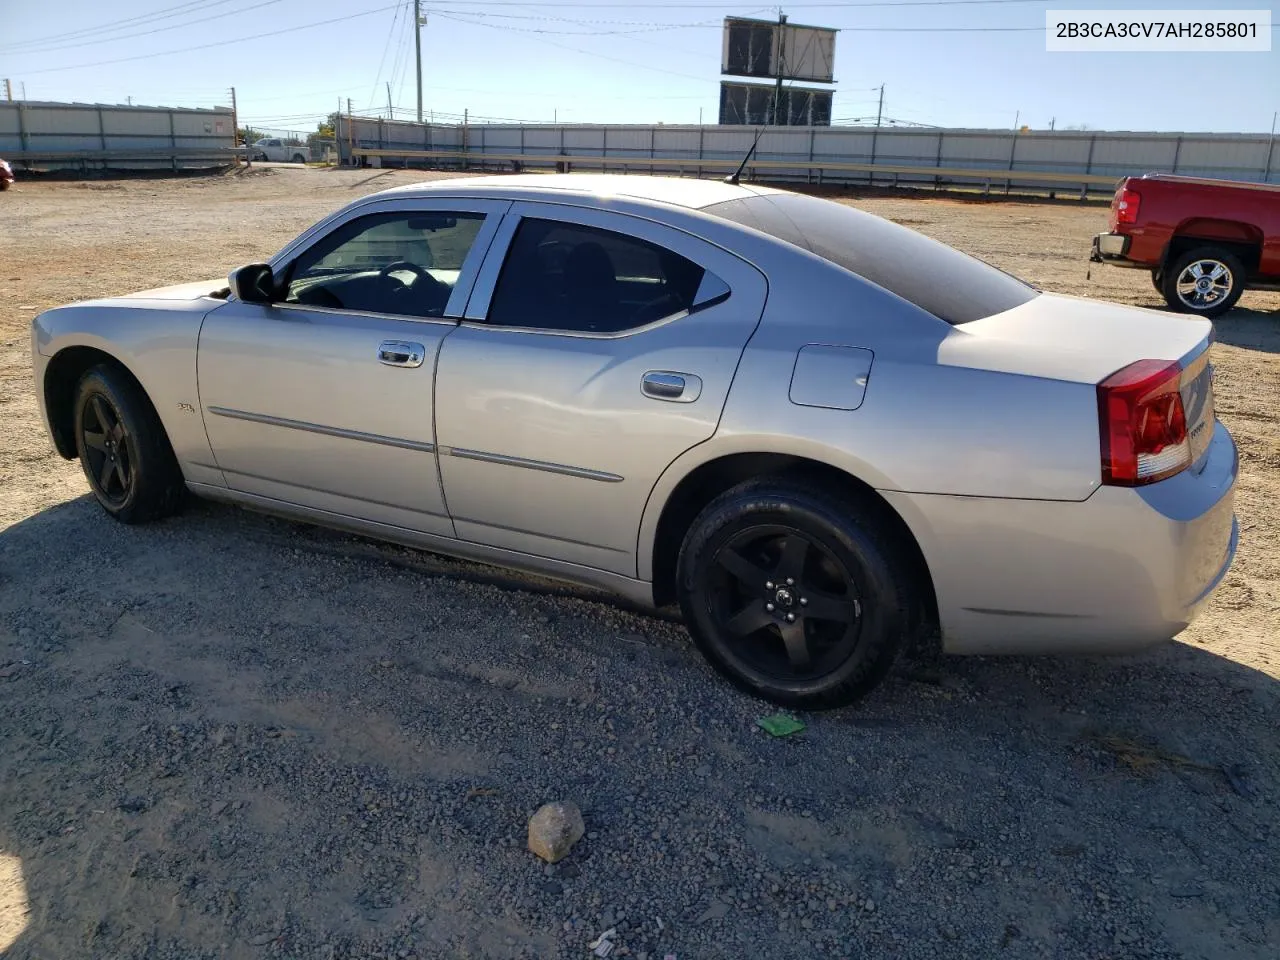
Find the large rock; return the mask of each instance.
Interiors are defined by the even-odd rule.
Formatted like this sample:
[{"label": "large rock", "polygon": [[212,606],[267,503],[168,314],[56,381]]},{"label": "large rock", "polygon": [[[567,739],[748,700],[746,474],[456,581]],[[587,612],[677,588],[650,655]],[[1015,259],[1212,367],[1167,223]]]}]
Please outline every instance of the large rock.
[{"label": "large rock", "polygon": [[554,863],[566,856],[574,844],[583,836],[585,828],[580,809],[572,802],[554,802],[543,805],[530,819],[528,830],[528,846],[531,851],[547,862]]}]

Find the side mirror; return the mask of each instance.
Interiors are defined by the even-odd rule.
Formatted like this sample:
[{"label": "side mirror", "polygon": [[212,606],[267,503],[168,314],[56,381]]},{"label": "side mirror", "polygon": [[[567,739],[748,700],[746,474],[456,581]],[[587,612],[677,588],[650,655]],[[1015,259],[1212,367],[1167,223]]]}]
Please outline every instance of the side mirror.
[{"label": "side mirror", "polygon": [[229,276],[229,285],[234,296],[243,302],[267,304],[276,299],[276,286],[274,276],[270,266],[263,263],[254,263],[234,270]]}]

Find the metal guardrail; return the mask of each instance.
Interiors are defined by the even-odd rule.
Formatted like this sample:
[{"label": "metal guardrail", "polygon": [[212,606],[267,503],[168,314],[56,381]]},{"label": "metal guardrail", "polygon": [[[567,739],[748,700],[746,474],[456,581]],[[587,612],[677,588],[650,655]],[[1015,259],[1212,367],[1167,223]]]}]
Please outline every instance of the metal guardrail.
[{"label": "metal guardrail", "polygon": [[28,171],[33,163],[77,164],[83,171],[91,163],[105,167],[113,160],[122,161],[169,162],[173,169],[177,169],[179,162],[202,160],[228,164],[235,162],[237,158],[247,158],[248,151],[246,147],[191,148],[171,148],[160,149],[122,149],[55,151],[21,151],[9,153],[4,157],[12,164]]},{"label": "metal guardrail", "polygon": [[[1089,186],[1114,186],[1120,178],[1113,175],[1083,174],[1063,172],[867,163],[826,160],[753,160],[747,164],[745,174],[749,176],[753,171],[796,170],[824,171],[916,176],[925,179],[965,179],[997,183],[1061,184],[1081,187],[1083,192]],[[432,160],[455,160],[479,163],[493,161],[518,165],[555,165],[567,171],[571,166],[604,167],[653,167],[735,170],[741,160],[670,157],[630,157],[571,154],[496,153],[454,150],[400,150],[356,147],[351,149],[352,157],[369,157]]]}]

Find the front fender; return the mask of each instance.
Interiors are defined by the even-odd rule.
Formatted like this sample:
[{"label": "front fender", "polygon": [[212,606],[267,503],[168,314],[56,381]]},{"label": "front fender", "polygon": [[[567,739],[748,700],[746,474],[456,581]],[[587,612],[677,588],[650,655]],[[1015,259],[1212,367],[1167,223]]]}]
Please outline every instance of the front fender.
[{"label": "front fender", "polygon": [[70,363],[83,364],[83,358],[67,351],[86,348],[101,353],[120,364],[139,382],[156,411],[187,480],[226,485],[213,457],[201,420],[196,375],[196,351],[202,317],[222,303],[209,297],[186,301],[93,301],[47,311],[34,319],[32,331],[33,366],[39,403],[49,425],[52,412],[47,391],[53,377]]}]

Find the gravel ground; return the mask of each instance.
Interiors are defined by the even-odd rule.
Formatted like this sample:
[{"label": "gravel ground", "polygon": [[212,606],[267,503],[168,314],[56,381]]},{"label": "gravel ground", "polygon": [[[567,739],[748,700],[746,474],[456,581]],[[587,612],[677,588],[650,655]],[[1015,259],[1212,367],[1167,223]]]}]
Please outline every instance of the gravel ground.
[{"label": "gravel ground", "polygon": [[[59,302],[205,276],[264,255],[338,203],[414,175],[284,170],[174,181],[20,184],[0,202],[0,916],[0,954],[7,958],[588,957],[592,939],[613,927],[617,957],[1275,958],[1280,936],[1280,747],[1274,729],[1280,698],[1280,475],[1280,296],[1253,294],[1218,326],[1219,411],[1242,445],[1242,554],[1207,614],[1175,643],[1139,656],[1108,659],[957,659],[903,664],[878,693],[858,708],[807,717],[804,733],[773,740],[754,724],[771,709],[731,690],[699,659],[681,625],[583,591],[207,503],[161,524],[131,529],[110,521],[90,499],[78,467],[51,454],[30,393],[26,330],[32,313]],[[1101,205],[967,202],[899,197],[854,197],[857,206],[903,221],[1051,288],[1155,307],[1146,275],[1096,267],[1085,281],[1087,238],[1106,222]],[[542,802],[577,802],[589,831],[564,862],[549,868],[525,850],[525,820]]]}]

